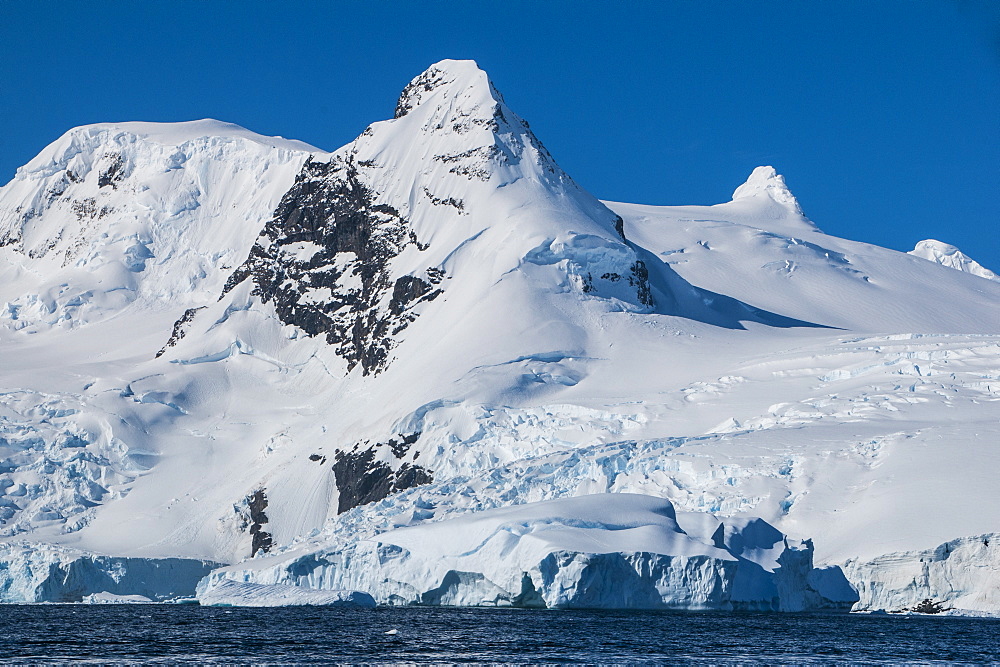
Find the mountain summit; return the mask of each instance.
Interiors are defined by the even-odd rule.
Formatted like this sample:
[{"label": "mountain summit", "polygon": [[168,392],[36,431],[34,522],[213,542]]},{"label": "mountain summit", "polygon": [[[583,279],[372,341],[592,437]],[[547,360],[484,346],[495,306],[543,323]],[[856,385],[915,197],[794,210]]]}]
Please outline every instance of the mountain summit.
[{"label": "mountain summit", "polygon": [[497,104],[504,103],[502,97],[493,85],[485,71],[481,70],[473,60],[452,60],[446,59],[434,64],[416,77],[404,88],[397,102],[394,118],[399,118],[407,114],[415,107],[429,100],[437,100],[438,111],[443,103],[450,106],[450,113],[457,115],[469,115],[480,107],[495,108]]},{"label": "mountain summit", "polygon": [[[614,297],[644,310],[654,306],[646,267],[624,240],[621,219],[579,187],[556,164],[525,123],[507,107],[485,73],[470,61],[441,61],[414,79],[402,93],[394,119],[373,124],[352,143],[326,157],[310,157],[252,248],[248,259],[227,281],[226,293],[250,280],[252,294],[273,305],[280,321],[326,339],[346,361],[348,372],[359,365],[365,375],[384,369],[399,336],[432,301],[449,291],[452,278],[462,277],[462,283],[503,280],[527,266],[559,266],[570,275],[552,278],[558,282],[568,281],[585,293]],[[466,266],[465,257],[489,253],[494,265]]]}]

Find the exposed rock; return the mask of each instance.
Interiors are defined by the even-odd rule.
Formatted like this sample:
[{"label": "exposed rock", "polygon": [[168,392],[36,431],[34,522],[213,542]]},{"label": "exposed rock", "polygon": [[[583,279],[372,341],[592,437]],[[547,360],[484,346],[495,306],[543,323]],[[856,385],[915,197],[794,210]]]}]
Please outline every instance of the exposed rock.
[{"label": "exposed rock", "polygon": [[944,612],[953,609],[952,607],[945,607],[946,602],[936,602],[930,598],[926,598],[913,607],[902,610],[905,611],[911,611],[916,613],[929,614],[935,614]]},{"label": "exposed rock", "polygon": [[105,157],[110,158],[110,164],[99,174],[98,183],[99,188],[103,188],[110,185],[113,188],[117,188],[116,184],[124,178],[125,166],[123,158],[120,154],[113,154]]},{"label": "exposed rock", "polygon": [[248,496],[247,501],[251,524],[249,530],[251,537],[251,558],[259,551],[266,553],[270,550],[273,544],[272,535],[262,529],[263,524],[269,523],[265,510],[267,506],[267,497],[264,490],[259,490]]},{"label": "exposed rock", "polygon": [[[630,267],[632,275],[629,278],[629,285],[636,287],[636,295],[639,302],[644,305],[650,307],[654,306],[654,300],[648,280],[649,274],[645,264],[642,260],[638,260]],[[613,281],[615,278],[608,278]]]},{"label": "exposed rock", "polygon": [[624,242],[628,242],[624,232],[624,222],[621,216],[616,216],[615,220],[614,225],[616,231]]},{"label": "exposed rock", "polygon": [[171,347],[177,344],[186,334],[185,325],[191,322],[198,311],[203,309],[205,306],[187,309],[181,317],[174,323],[172,332],[170,337],[164,346],[156,353],[155,357],[158,358],[164,354],[167,348]]},{"label": "exposed rock", "polygon": [[355,507],[380,500],[393,493],[432,482],[433,478],[430,472],[422,467],[405,461],[396,469],[387,463],[376,459],[379,449],[387,446],[397,458],[402,458],[419,437],[419,432],[408,436],[403,436],[401,442],[394,439],[365,448],[358,447],[350,452],[339,451],[336,455],[333,467],[339,492],[338,515]]},{"label": "exposed rock", "polygon": [[376,373],[387,365],[395,336],[416,318],[409,308],[417,302],[435,299],[442,290],[432,290],[430,281],[412,275],[391,280],[388,263],[411,243],[422,249],[408,223],[393,206],[376,203],[376,195],[360,180],[357,165],[349,158],[334,157],[330,162],[307,161],[292,188],[287,192],[245,261],[227,281],[225,293],[248,278],[254,281],[254,291],[265,303],[273,301],[280,321],[299,327],[311,336],[323,335],[347,363],[349,371],[360,364],[365,375]]}]

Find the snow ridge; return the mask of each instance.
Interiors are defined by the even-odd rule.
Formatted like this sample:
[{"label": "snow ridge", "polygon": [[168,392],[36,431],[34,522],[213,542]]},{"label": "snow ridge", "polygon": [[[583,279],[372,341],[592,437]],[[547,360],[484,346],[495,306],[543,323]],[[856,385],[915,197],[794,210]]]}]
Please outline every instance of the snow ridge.
[{"label": "snow ridge", "polygon": [[171,124],[137,123],[91,125],[69,131],[18,172],[14,179],[0,190],[0,257],[0,303],[7,302],[0,323],[12,329],[73,328],[110,316],[135,301],[166,305],[180,313],[217,296],[228,271],[242,260],[278,199],[308,155],[305,144],[260,136],[236,126],[212,121]]}]

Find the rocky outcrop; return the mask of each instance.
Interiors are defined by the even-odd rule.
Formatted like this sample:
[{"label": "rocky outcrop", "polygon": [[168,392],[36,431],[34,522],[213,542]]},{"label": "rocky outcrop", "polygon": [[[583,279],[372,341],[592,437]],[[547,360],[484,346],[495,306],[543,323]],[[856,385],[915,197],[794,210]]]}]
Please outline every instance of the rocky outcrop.
[{"label": "rocky outcrop", "polygon": [[253,293],[266,303],[272,302],[281,321],[296,326],[311,336],[323,336],[347,362],[348,371],[360,366],[365,375],[377,373],[387,365],[395,337],[416,317],[410,310],[414,304],[435,299],[440,293],[440,273],[430,272],[426,279],[408,275],[393,279],[388,264],[410,244],[422,249],[407,220],[392,206],[381,203],[359,175],[358,167],[350,157],[336,156],[328,162],[308,160],[291,188],[283,197],[270,222],[265,227],[246,260],[227,281],[225,293],[249,278],[254,284]]},{"label": "rocky outcrop", "polygon": [[351,451],[337,451],[333,467],[339,492],[338,515],[356,507],[380,500],[393,493],[432,482],[433,478],[431,472],[420,466],[407,461],[391,464],[379,453],[388,450],[395,459],[403,459],[420,436],[418,432],[372,446],[360,445]]}]

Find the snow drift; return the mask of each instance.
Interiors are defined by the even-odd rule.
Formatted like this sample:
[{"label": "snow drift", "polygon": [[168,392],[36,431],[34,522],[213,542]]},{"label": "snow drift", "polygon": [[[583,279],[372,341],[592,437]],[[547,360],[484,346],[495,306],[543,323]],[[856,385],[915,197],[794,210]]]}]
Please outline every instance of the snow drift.
[{"label": "snow drift", "polygon": [[907,253],[951,268],[994,281],[1000,281],[1000,276],[986,268],[952,245],[929,239],[917,243],[914,249]]}]

